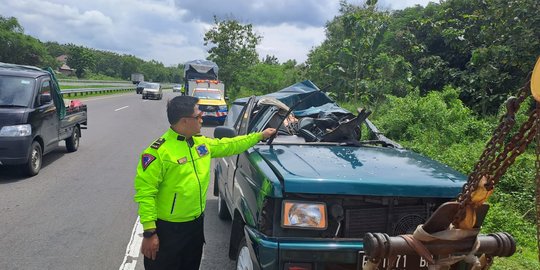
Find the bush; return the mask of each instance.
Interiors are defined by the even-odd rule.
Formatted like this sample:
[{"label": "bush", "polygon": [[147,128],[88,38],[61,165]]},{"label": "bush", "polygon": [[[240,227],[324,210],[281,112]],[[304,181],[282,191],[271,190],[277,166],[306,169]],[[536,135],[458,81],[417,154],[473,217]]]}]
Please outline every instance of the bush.
[{"label": "bush", "polygon": [[373,122],[389,137],[398,141],[405,146],[454,167],[464,173],[468,173],[473,167],[475,162],[483,150],[485,142],[490,136],[490,125],[486,122],[481,120],[458,99],[458,90],[447,86],[442,92],[432,92],[422,98],[418,92],[413,92],[402,98],[388,96],[387,101],[379,107],[378,112],[374,112]]}]

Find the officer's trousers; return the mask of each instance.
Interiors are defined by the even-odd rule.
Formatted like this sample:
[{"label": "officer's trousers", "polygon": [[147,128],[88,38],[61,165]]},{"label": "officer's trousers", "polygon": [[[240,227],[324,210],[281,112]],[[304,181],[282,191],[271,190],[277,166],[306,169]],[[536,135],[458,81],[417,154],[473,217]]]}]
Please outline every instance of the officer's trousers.
[{"label": "officer's trousers", "polygon": [[204,215],[202,215],[195,220],[188,222],[171,222],[160,220],[156,220],[156,229],[159,240],[159,250],[156,256],[156,260],[152,260],[148,258],[144,257],[144,265],[146,270],[199,270],[203,249],[203,245],[205,241],[204,236]]}]

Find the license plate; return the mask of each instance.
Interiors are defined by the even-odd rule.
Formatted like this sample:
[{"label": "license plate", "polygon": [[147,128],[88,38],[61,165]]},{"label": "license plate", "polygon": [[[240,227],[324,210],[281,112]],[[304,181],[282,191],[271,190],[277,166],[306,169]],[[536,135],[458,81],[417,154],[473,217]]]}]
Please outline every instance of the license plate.
[{"label": "license plate", "polygon": [[203,116],[216,116],[216,113],[214,112],[203,112]]},{"label": "license plate", "polygon": [[[428,262],[423,258],[417,255],[397,255],[395,261],[391,267],[391,269],[396,270],[428,270]],[[367,263],[369,257],[365,255],[361,250],[358,255],[358,270],[362,270],[363,266]],[[388,259],[384,259],[379,265],[378,270],[385,270],[389,262]]]}]

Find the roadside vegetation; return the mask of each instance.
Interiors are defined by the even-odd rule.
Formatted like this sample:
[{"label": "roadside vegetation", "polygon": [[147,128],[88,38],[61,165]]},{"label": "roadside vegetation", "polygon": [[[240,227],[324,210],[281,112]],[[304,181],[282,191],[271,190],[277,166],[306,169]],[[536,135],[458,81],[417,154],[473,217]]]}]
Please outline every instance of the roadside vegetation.
[{"label": "roadside vegetation", "polygon": [[[371,118],[384,133],[404,146],[440,161],[466,174],[471,172],[505,109],[504,101],[525,84],[540,52],[540,2],[535,0],[449,0],[397,11],[389,11],[378,9],[374,0],[359,6],[342,1],[340,13],[326,24],[326,40],[311,50],[305,63],[289,60],[282,63],[273,55],[259,56],[256,49],[263,37],[254,32],[252,24],[244,24],[236,20],[215,18],[214,25],[204,36],[204,44],[210,47],[208,59],[217,63],[220,68],[220,77],[225,83],[230,101],[238,97],[269,93],[305,79],[311,80],[346,108],[364,107],[373,111]],[[127,79],[132,72],[140,72],[153,81],[182,82],[182,65],[167,67],[156,61],[146,62],[135,57],[100,51],[71,44],[44,43],[25,34],[15,18],[0,17],[0,61],[41,66],[58,66],[55,57],[62,54],[72,55],[67,65],[82,69],[79,78]],[[539,269],[536,233],[537,224],[535,202],[536,146],[534,142],[501,179],[489,201],[491,208],[483,226],[483,233],[507,231],[517,239],[518,250],[512,258],[497,258],[492,269]],[[518,127],[534,102],[526,100],[517,115]]]}]

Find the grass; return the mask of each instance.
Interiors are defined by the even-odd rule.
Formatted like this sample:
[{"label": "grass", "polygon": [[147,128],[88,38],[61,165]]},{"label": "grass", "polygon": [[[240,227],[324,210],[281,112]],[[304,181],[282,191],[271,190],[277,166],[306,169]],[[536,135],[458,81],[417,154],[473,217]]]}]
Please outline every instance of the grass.
[{"label": "grass", "polygon": [[65,85],[60,87],[62,91],[63,90],[77,89],[90,88],[107,88],[120,87],[116,85]]}]

